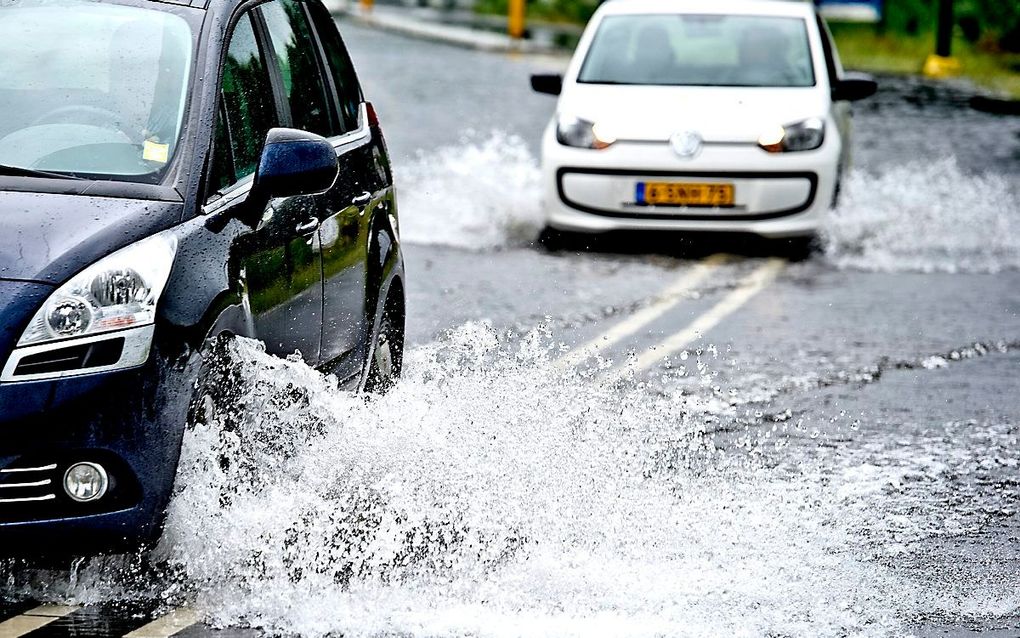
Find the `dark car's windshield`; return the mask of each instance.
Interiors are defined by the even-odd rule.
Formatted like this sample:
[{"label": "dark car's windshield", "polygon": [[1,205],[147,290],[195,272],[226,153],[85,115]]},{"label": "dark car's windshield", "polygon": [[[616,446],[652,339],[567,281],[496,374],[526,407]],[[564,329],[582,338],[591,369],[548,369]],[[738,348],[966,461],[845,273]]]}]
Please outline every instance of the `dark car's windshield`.
[{"label": "dark car's windshield", "polygon": [[181,129],[193,49],[191,27],[182,17],[166,12],[138,7],[77,0],[14,0],[0,4],[0,138],[0,165],[49,172],[138,181],[156,181],[172,155]]},{"label": "dark car's windshield", "polygon": [[605,17],[596,32],[578,79],[583,83],[695,86],[813,87],[815,81],[806,22],[799,18],[735,15],[660,15],[615,15]]}]

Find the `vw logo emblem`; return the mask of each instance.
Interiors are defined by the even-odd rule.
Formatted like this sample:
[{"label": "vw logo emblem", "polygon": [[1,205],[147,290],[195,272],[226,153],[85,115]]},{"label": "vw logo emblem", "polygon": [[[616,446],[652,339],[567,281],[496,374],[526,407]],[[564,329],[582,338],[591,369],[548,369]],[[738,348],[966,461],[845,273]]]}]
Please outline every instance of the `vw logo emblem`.
[{"label": "vw logo emblem", "polygon": [[703,142],[701,135],[694,131],[682,131],[674,134],[669,140],[672,148],[677,155],[684,158],[691,158],[695,156],[700,152]]}]

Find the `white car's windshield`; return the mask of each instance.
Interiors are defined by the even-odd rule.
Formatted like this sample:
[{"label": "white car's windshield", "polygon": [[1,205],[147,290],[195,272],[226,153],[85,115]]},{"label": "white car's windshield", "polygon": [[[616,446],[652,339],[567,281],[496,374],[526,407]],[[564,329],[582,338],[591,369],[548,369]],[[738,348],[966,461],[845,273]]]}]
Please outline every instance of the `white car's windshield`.
[{"label": "white car's windshield", "polygon": [[593,40],[577,81],[583,83],[701,86],[809,87],[815,82],[806,22],[799,18],[754,16],[661,14],[657,15],[611,15],[603,19]]},{"label": "white car's windshield", "polygon": [[53,173],[137,181],[156,181],[172,155],[181,127],[192,56],[192,31],[186,20],[171,13],[143,8],[77,0],[15,0],[0,4],[0,136],[0,165]]}]

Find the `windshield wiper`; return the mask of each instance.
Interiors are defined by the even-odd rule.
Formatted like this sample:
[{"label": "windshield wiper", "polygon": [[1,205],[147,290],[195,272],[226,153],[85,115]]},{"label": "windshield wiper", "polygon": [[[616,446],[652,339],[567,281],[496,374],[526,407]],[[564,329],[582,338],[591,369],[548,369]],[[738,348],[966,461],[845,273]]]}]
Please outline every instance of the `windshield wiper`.
[{"label": "windshield wiper", "polygon": [[77,180],[86,179],[75,175],[51,172],[17,166],[0,164],[0,175],[7,176],[23,176],[62,179],[73,179]]}]

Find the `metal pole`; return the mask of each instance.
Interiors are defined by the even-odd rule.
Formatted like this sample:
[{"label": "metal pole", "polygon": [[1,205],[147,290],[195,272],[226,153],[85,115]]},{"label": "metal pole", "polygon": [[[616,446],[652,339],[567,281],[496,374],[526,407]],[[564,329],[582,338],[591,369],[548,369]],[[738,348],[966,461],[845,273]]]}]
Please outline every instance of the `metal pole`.
[{"label": "metal pole", "polygon": [[509,0],[508,32],[511,37],[517,39],[523,38],[525,29],[525,20],[526,0]]},{"label": "metal pole", "polygon": [[952,57],[952,38],[954,22],[953,0],[938,0],[938,16],[936,50],[934,54],[928,56],[923,68],[924,75],[935,78],[944,78],[960,73],[960,64],[958,60]]},{"label": "metal pole", "polygon": [[953,0],[939,0],[939,5],[936,48],[936,54],[944,58],[949,58],[952,54],[952,38],[954,22],[954,15]]}]

